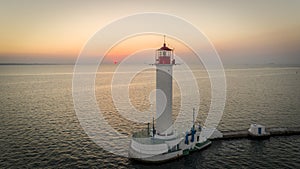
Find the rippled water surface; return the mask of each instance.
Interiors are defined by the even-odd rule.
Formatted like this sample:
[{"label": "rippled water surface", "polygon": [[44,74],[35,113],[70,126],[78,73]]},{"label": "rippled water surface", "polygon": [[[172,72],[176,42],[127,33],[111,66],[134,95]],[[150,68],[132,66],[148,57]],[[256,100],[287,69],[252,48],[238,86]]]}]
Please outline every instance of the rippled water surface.
[{"label": "rippled water surface", "polygon": [[[210,147],[202,151],[193,153],[189,156],[165,164],[155,165],[148,165],[135,162],[108,152],[99,147],[88,137],[79,124],[73,105],[72,90],[72,76],[73,66],[67,65],[18,65],[10,66],[0,66],[0,146],[0,168],[39,168],[52,167],[75,168],[79,167],[114,168],[204,168],[300,168],[300,136],[273,137],[267,140],[259,141],[245,139],[222,141],[214,141]],[[300,127],[300,68],[294,67],[275,68],[226,69],[227,89],[227,97],[225,111],[218,128],[222,130],[238,130],[248,128],[249,124],[255,122],[271,127]],[[129,135],[133,132],[145,127],[144,124],[131,122],[118,113],[110,96],[111,89],[110,84],[113,73],[113,68],[108,66],[100,70],[96,77],[96,96],[98,104],[109,124],[122,134]],[[139,74],[134,78],[129,86],[129,96],[132,104],[137,110],[144,111],[150,108],[149,96],[155,85],[155,74],[153,70],[148,70]],[[201,99],[198,121],[202,122],[205,118],[209,109],[211,96],[209,79],[206,72],[201,69],[193,71],[199,85]],[[180,106],[180,93],[175,83],[174,88],[174,119],[178,113]]]}]

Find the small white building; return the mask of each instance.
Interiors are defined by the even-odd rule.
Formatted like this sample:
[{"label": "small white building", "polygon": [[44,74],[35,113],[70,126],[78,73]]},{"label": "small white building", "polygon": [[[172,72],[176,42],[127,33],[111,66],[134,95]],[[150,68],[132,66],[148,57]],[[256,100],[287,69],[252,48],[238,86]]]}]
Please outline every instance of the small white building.
[{"label": "small white building", "polygon": [[255,136],[264,136],[269,135],[268,131],[267,133],[266,130],[265,126],[257,124],[251,124],[249,129],[248,130],[249,134]]}]

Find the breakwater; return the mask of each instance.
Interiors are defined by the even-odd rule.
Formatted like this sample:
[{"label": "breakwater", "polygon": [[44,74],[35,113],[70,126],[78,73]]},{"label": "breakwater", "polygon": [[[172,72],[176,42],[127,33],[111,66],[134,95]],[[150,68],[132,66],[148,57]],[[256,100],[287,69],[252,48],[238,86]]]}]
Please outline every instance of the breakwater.
[{"label": "breakwater", "polygon": [[[266,128],[266,132],[269,134],[266,136],[279,136],[296,135],[300,135],[300,127],[269,127],[271,128]],[[218,136],[219,137],[210,138],[210,140],[223,139],[232,139],[249,138],[255,138],[255,136],[249,134],[248,129],[244,129],[246,130],[228,131],[221,131],[222,135]],[[257,136],[257,138],[261,137],[262,136]]]}]

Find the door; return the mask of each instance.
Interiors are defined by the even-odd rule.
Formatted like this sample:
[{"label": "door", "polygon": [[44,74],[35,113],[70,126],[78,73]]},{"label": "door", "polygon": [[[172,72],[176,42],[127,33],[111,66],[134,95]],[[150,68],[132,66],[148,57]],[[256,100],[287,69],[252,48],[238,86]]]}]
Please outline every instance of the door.
[{"label": "door", "polygon": [[261,135],[261,128],[259,126],[258,130],[258,134]]}]

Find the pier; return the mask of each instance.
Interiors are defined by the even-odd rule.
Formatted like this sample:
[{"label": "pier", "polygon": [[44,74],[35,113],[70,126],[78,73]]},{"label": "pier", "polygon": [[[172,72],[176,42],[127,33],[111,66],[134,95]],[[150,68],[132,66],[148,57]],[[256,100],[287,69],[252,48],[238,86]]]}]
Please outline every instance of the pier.
[{"label": "pier", "polygon": [[[268,135],[269,137],[274,136],[279,136],[296,135],[300,135],[300,127],[273,127],[269,128],[266,128],[266,132],[267,132],[270,134]],[[210,139],[210,140],[225,139],[237,139],[248,138],[252,138],[254,137],[250,135],[248,131],[248,129],[244,129],[246,130],[230,131],[221,131],[222,135],[222,136],[211,138]],[[259,138],[258,136],[257,138]]]}]

